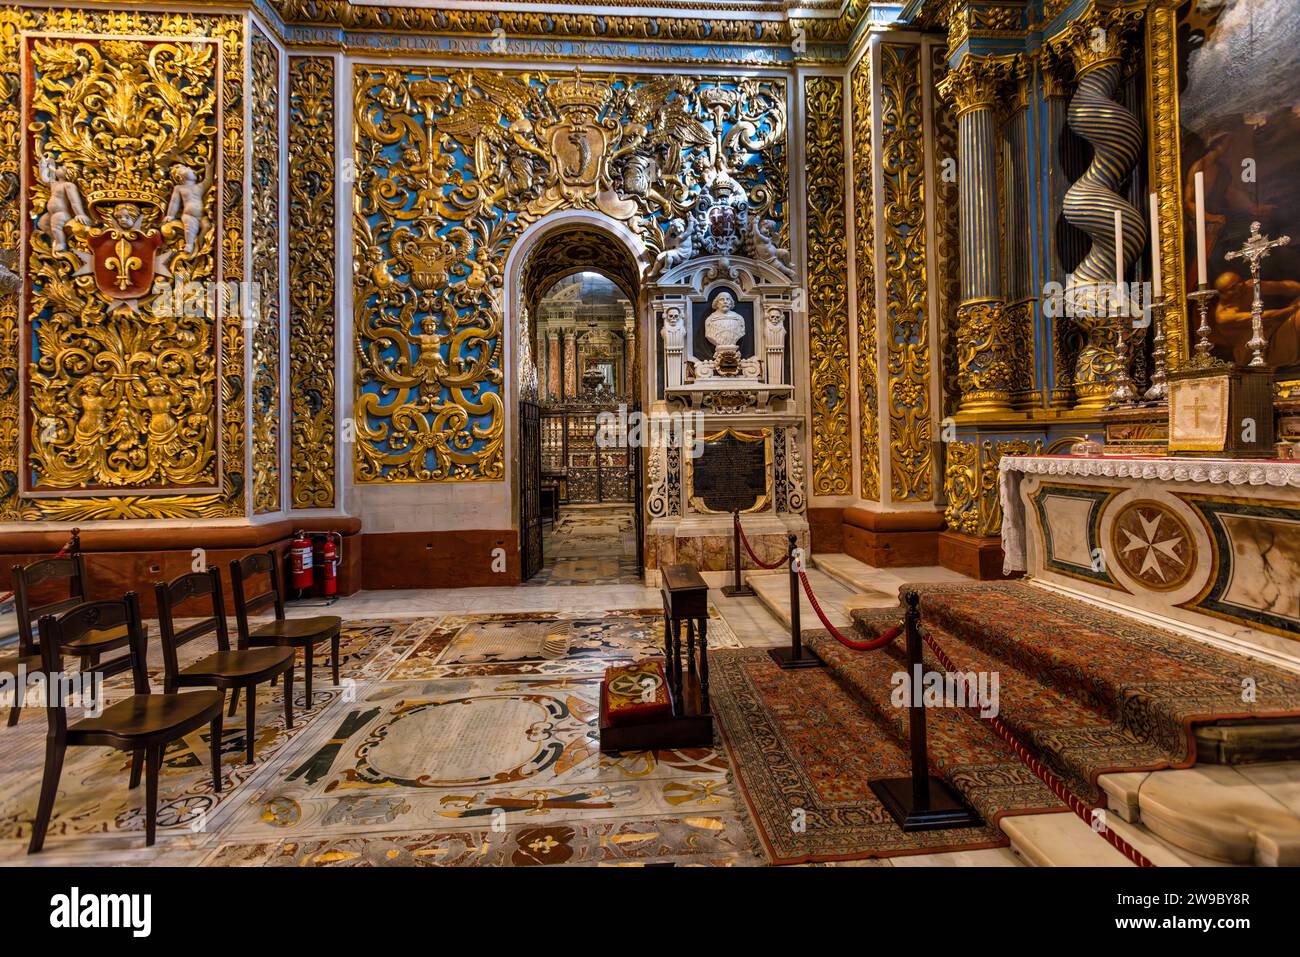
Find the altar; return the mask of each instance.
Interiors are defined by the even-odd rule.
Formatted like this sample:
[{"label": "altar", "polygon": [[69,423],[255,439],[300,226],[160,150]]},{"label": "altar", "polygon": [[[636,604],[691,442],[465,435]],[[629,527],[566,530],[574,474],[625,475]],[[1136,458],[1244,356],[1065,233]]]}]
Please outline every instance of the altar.
[{"label": "altar", "polygon": [[1004,456],[1000,465],[1005,573],[1024,572],[1032,579],[1109,604],[1256,655],[1300,664],[1300,461],[1190,458],[1171,456],[1044,456]]}]

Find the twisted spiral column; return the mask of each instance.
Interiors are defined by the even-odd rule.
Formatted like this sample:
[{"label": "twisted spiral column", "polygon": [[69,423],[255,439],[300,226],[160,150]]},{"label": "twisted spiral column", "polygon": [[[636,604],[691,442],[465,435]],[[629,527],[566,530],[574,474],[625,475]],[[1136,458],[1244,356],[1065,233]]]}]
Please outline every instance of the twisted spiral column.
[{"label": "twisted spiral column", "polygon": [[1103,27],[1085,23],[1072,49],[1078,87],[1067,111],[1068,126],[1094,148],[1093,160],[1087,170],[1064,194],[1063,217],[1090,237],[1091,247],[1075,271],[1066,299],[1074,306],[1076,323],[1086,332],[1087,340],[1077,359],[1075,385],[1078,398],[1075,408],[1090,411],[1104,408],[1120,363],[1116,350],[1119,326],[1131,317],[1106,315],[1105,298],[1114,289],[1116,260],[1114,217],[1117,210],[1121,215],[1124,268],[1137,258],[1146,240],[1146,226],[1141,212],[1117,192],[1141,155],[1143,132],[1137,117],[1114,99],[1123,66],[1120,27],[1113,23]]}]

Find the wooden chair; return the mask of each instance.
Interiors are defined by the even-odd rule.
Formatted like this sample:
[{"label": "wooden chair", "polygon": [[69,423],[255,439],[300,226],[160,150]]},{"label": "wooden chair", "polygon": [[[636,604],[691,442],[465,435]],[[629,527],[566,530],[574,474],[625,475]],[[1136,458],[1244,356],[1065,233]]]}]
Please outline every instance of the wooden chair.
[{"label": "wooden chair", "polygon": [[[78,532],[74,530],[69,554],[41,560],[13,569],[12,574],[15,608],[19,632],[19,658],[38,654],[32,623],[47,615],[57,615],[91,600],[87,593],[84,557],[80,552]],[[100,665],[101,654],[120,649],[129,649],[129,636],[124,626],[93,631],[67,646],[66,653],[80,657],[83,671],[98,670],[106,677],[128,670],[131,666],[129,652]],[[49,581],[69,581],[69,597],[37,606],[30,602],[35,589]],[[17,722],[17,710],[10,713],[10,726]],[[148,627],[141,625],[147,643]]]},{"label": "wooden chair", "polygon": [[[305,658],[305,679],[306,708],[311,708],[314,645],[325,640],[330,640],[334,685],[339,685],[341,619],[336,616],[286,619],[278,558],[273,551],[252,554],[230,563],[234,600],[240,647],[257,646],[282,646],[303,649]],[[275,620],[250,630],[248,616],[266,606],[274,606]],[[250,599],[247,594],[247,583],[253,576],[269,574],[270,589]]]},{"label": "wooden chair", "polygon": [[[108,746],[132,753],[129,788],[134,789],[139,785],[142,757],[146,776],[146,847],[155,844],[158,779],[165,745],[205,725],[210,725],[212,770],[215,791],[221,792],[220,754],[223,698],[219,691],[204,690],[183,694],[152,694],[145,665],[145,640],[136,593],[130,591],[123,600],[106,600],[83,603],[59,616],[47,615],[40,619],[40,644],[46,678],[48,724],[45,764],[39,804],[29,846],[29,854],[42,850],[58,787],[66,750],[69,746]],[[62,655],[93,631],[124,626],[129,638],[129,657],[135,694],[105,708],[97,717],[87,716],[69,726],[66,701],[61,693]]]},{"label": "wooden chair", "polygon": [[[215,566],[207,571],[185,574],[168,583],[159,582],[155,585],[165,673],[164,690],[173,694],[181,687],[214,686],[224,693],[233,690],[228,717],[235,715],[241,689],[246,689],[246,759],[251,764],[254,759],[256,686],[283,675],[285,683],[285,719],[287,728],[293,728],[292,709],[293,673],[296,651],[292,648],[271,648],[249,649],[242,641],[238,650],[231,650],[224,608],[220,571]],[[177,631],[173,616],[177,605],[206,596],[210,597],[212,616]],[[180,645],[215,632],[218,651],[181,668],[178,662],[177,650]]]}]

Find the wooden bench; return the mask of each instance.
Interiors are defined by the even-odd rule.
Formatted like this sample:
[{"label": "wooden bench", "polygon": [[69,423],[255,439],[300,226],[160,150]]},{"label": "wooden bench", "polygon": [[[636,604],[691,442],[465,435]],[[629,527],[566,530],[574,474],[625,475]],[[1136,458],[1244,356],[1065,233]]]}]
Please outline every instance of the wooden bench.
[{"label": "wooden bench", "polygon": [[[673,707],[672,717],[637,725],[609,726],[605,712],[605,696],[602,688],[600,729],[601,750],[641,750],[710,747],[713,742],[713,721],[709,705],[707,628],[708,616],[708,586],[694,565],[678,564],[663,568],[661,592],[664,609],[664,630],[665,674]],[[686,665],[682,663],[681,623],[685,621],[687,634]]]}]

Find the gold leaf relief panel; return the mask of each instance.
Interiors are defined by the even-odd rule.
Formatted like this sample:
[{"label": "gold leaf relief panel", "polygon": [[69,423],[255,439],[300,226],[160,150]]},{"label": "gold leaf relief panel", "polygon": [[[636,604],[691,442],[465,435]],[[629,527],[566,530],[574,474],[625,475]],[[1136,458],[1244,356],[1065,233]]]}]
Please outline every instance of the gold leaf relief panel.
[{"label": "gold leaf relief panel", "polygon": [[916,45],[881,44],[881,156],[884,221],[884,243],[890,430],[891,497],[898,501],[926,501],[932,497],[929,316],[925,237],[923,99],[921,85],[921,48]]},{"label": "gold leaf relief panel", "polygon": [[872,117],[870,53],[869,49],[854,67],[851,78],[851,126],[854,192],[854,260],[856,283],[857,343],[861,460],[861,497],[869,499],[879,498],[879,427],[878,423],[876,290],[874,262],[874,208],[872,198]]},{"label": "gold leaf relief panel", "polygon": [[636,232],[653,259],[662,251],[683,256],[681,229],[702,230],[705,207],[695,202],[704,188],[743,203],[752,235],[779,246],[788,233],[785,82],[780,79],[495,71],[356,65],[353,72],[355,182],[354,390],[357,437],[353,454],[357,482],[498,481],[505,479],[503,280],[506,258],[516,238],[529,226],[558,209],[594,210]]},{"label": "gold leaf relief panel", "polygon": [[[223,230],[231,220],[219,193],[230,121],[239,112],[242,23],[237,19],[164,15],[10,10],[0,19],[0,70],[7,78],[3,92],[3,174],[11,183],[23,176],[27,191],[25,209],[11,186],[0,210],[0,248],[21,248],[25,258],[22,331],[12,299],[0,305],[0,519],[138,518],[233,514],[240,509],[242,462],[218,464],[225,414],[221,401],[231,356],[223,336],[240,322],[195,304],[193,293],[233,277],[222,273]],[[102,494],[67,499],[58,491],[87,488]],[[18,376],[26,377],[28,406],[19,409]],[[28,162],[19,169],[19,142],[25,136]],[[16,121],[24,109],[31,120],[23,130]]]},{"label": "gold leaf relief panel", "polygon": [[845,199],[845,156],[843,138],[844,81],[837,77],[808,77],[805,88],[805,155],[807,170],[808,304],[811,365],[813,492],[820,495],[853,494],[851,421],[850,346],[847,288],[847,229]]},{"label": "gold leaf relief panel", "polygon": [[252,30],[250,57],[252,72],[252,197],[252,277],[257,289],[257,309],[252,317],[252,406],[250,422],[253,470],[253,512],[259,514],[274,512],[280,508],[280,412],[279,189],[279,54],[273,43],[257,29]]},{"label": "gold leaf relief panel", "polygon": [[[960,399],[956,356],[957,338],[957,308],[960,298],[959,200],[956,173],[958,150],[956,126],[951,106],[945,98],[936,93],[931,98],[933,118],[933,170],[935,264],[936,274],[933,285],[939,322],[942,380],[942,415],[955,415]],[[941,44],[930,46],[932,87],[936,87],[947,68],[946,51]]]},{"label": "gold leaf relief panel", "polygon": [[334,368],[335,344],[335,226],[335,107],[333,59],[322,57],[291,57],[289,65],[289,263],[291,444],[290,449],[291,508],[328,508],[335,504],[336,382]]}]

